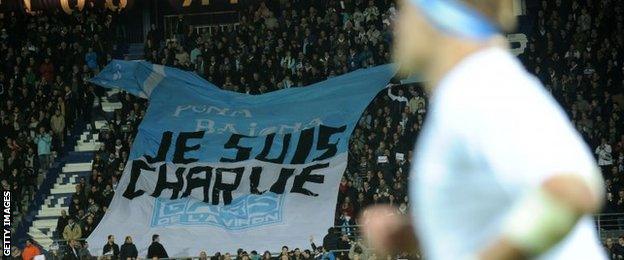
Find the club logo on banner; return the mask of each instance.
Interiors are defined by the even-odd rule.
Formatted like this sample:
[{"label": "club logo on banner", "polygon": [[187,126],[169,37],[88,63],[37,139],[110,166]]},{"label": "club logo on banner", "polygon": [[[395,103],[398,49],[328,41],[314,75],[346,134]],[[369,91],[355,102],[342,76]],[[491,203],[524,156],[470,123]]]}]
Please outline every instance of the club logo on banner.
[{"label": "club logo on banner", "polygon": [[108,211],[88,239],[93,254],[99,255],[108,235],[120,237],[131,235],[141,255],[145,255],[151,242],[151,234],[159,234],[170,256],[193,256],[204,250],[211,252],[232,252],[241,247],[251,250],[279,249],[284,243],[294,247],[309,247],[308,236],[322,237],[333,224],[339,183],[347,164],[348,140],[362,112],[376,94],[387,85],[395,71],[389,64],[346,74],[303,88],[293,88],[255,96],[221,90],[193,73],[140,61],[121,61],[115,60],[90,82],[109,88],[121,88],[137,96],[149,99],[149,107],[140,125],[127,163]]},{"label": "club logo on banner", "polygon": [[236,230],[276,223],[280,223],[282,219],[282,213],[283,201],[282,197],[273,193],[269,193],[265,196],[249,194],[233,200],[232,204],[227,206],[222,207],[211,205],[198,201],[193,202],[188,199],[175,200],[157,199],[152,218],[152,227],[167,226],[174,224],[189,225],[210,225],[224,228],[230,230]]}]

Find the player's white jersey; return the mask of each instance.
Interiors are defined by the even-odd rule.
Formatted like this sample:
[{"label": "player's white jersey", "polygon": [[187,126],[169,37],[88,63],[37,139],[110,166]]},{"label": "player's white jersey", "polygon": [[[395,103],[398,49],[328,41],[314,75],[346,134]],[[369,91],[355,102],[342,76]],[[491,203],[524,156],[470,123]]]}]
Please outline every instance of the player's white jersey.
[{"label": "player's white jersey", "polygon": [[[559,173],[572,173],[589,174],[597,168],[590,151],[563,111],[538,80],[527,72],[516,58],[504,50],[497,48],[489,48],[470,55],[449,72],[432,93],[430,105],[424,127],[418,142],[414,169],[411,174],[411,195],[417,232],[427,259],[454,259],[475,253],[501,234],[501,223],[524,191],[539,185],[551,175]],[[597,237],[597,231],[591,216],[585,216],[564,240],[539,259],[606,259]]]}]

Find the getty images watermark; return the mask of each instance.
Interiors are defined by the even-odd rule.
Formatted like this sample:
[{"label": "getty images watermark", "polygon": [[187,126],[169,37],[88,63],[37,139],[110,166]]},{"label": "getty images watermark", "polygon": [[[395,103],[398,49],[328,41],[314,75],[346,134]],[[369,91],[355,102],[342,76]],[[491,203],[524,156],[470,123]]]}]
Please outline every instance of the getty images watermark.
[{"label": "getty images watermark", "polygon": [[11,224],[12,220],[11,211],[11,191],[3,191],[3,211],[2,209],[3,216],[2,220],[3,228],[3,256],[11,256]]}]

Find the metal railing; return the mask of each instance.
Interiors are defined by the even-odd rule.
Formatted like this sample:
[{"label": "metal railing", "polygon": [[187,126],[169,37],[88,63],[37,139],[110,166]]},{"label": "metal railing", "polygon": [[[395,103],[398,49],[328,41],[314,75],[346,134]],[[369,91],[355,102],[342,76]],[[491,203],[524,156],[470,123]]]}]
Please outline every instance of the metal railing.
[{"label": "metal railing", "polygon": [[[202,32],[196,28],[211,28],[207,30],[222,29],[225,27],[220,27],[220,25],[238,25],[240,14],[235,11],[223,11],[221,12],[210,12],[187,14],[183,14],[185,26],[193,26],[198,34]],[[175,29],[178,23],[178,15],[164,15],[164,27],[165,39],[173,39],[176,33]],[[187,32],[185,27],[184,33]]]},{"label": "metal railing", "polygon": [[604,214],[598,214],[593,217],[596,219],[598,229],[615,229],[624,227],[624,213],[608,213]]},{"label": "metal railing", "polygon": [[[624,235],[624,213],[616,213],[614,214],[600,214],[594,215],[599,236],[602,241],[607,238],[615,238]],[[335,226],[333,231],[340,235],[346,234],[350,240],[359,240],[361,237],[360,230],[360,225],[344,225],[340,226]],[[66,239],[54,239],[53,245],[48,250],[53,260],[55,256],[63,256],[67,249]],[[197,259],[197,256],[180,256],[182,257],[168,258],[160,258],[163,259]],[[350,251],[347,249],[340,250],[331,250],[335,253],[346,252]],[[274,257],[279,256],[279,253],[275,252],[270,252]],[[77,239],[77,241],[85,241],[85,239]],[[232,259],[236,259],[236,255],[232,255]],[[260,255],[263,252],[259,252]],[[94,257],[94,259],[99,257]],[[99,247],[100,245],[95,246]]]},{"label": "metal railing", "polygon": [[624,213],[613,213],[609,214],[598,214],[594,216],[599,234],[600,239],[603,240],[607,238],[615,238],[624,235]]},{"label": "metal railing", "polygon": [[239,25],[239,23],[232,23],[228,24],[208,25],[202,25],[194,26],[193,28],[198,35],[203,35],[207,33],[210,35],[214,34],[218,32],[224,32],[229,31],[236,30]]},{"label": "metal railing", "polygon": [[[63,239],[53,239],[53,243],[50,247],[46,249],[48,254],[46,256],[50,259],[62,259],[66,252],[69,247],[67,244],[67,240]],[[342,226],[335,226],[333,230],[334,230],[335,234],[340,235],[346,234],[350,240],[357,240],[361,238],[360,232],[359,231],[360,225],[344,225]],[[173,258],[160,258],[161,260],[174,259],[198,259],[198,256],[180,256]],[[344,252],[348,253],[350,249],[337,249],[330,251],[337,254]],[[82,246],[86,240],[84,237],[80,239],[74,239],[80,242],[79,249],[82,249]],[[281,254],[278,252],[270,252],[273,257],[277,257]],[[100,249],[101,245],[89,245],[89,248],[93,248],[95,246]],[[91,256],[95,259],[102,259],[102,256]],[[237,259],[236,254],[231,255],[231,259]],[[317,238],[320,240],[314,241],[322,243],[322,238]],[[264,251],[257,253],[262,254]],[[320,246],[320,243],[315,245]]]}]

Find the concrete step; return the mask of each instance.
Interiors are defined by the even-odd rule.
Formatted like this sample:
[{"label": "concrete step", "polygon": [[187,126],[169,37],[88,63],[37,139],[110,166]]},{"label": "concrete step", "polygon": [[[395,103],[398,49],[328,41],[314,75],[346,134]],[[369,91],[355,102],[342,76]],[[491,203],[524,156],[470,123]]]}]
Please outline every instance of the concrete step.
[{"label": "concrete step", "polygon": [[99,148],[100,147],[104,144],[95,140],[90,140],[88,141],[77,141],[75,148],[91,149],[93,147]]},{"label": "concrete step", "polygon": [[74,184],[79,182],[80,175],[76,174],[77,175],[72,175],[64,174],[66,175],[61,175],[57,178],[55,183],[57,184],[68,183],[74,183]]},{"label": "concrete step", "polygon": [[31,229],[36,228],[43,228],[56,229],[57,223],[57,221],[53,219],[38,219],[33,222],[33,227],[32,225]]},{"label": "concrete step", "polygon": [[97,141],[99,137],[99,133],[95,133],[85,132],[82,134],[81,134],[80,138],[78,141],[84,142]]},{"label": "concrete step", "polygon": [[83,152],[90,151],[98,151],[101,146],[104,144],[100,143],[97,143],[93,142],[95,143],[78,143],[75,147],[75,151],[79,151]]},{"label": "concrete step", "polygon": [[67,164],[63,167],[62,172],[65,173],[83,172],[88,171],[86,172],[91,172],[92,168],[92,161],[88,162],[80,163],[73,163]]},{"label": "concrete step", "polygon": [[94,124],[96,129],[98,130],[100,129],[107,124],[107,121],[103,120],[97,120],[99,121],[95,121]]},{"label": "concrete step", "polygon": [[45,207],[47,208],[43,208],[38,211],[37,217],[44,217],[61,216],[61,210],[65,210],[68,211],[68,207],[59,207],[49,208]]},{"label": "concrete step", "polygon": [[51,190],[50,193],[53,194],[73,194],[76,190],[76,184],[71,183],[69,184],[55,184]]},{"label": "concrete step", "polygon": [[76,146],[81,146],[94,145],[92,146],[102,145],[102,142],[100,142],[96,140],[92,139],[93,140],[78,140]]},{"label": "concrete step", "polygon": [[30,229],[28,233],[35,241],[44,247],[44,249],[46,249],[54,242],[51,238],[51,234],[46,234],[36,229]]},{"label": "concrete step", "polygon": [[113,112],[118,109],[121,109],[123,106],[121,102],[111,102],[103,101],[102,104],[102,110],[105,112]]},{"label": "concrete step", "polygon": [[62,197],[55,198],[55,197],[50,196],[47,198],[46,199],[44,205],[46,207],[51,207],[49,208],[61,206],[62,207],[66,207],[70,206],[71,201],[70,197],[66,196],[66,194],[62,194]]}]

